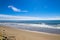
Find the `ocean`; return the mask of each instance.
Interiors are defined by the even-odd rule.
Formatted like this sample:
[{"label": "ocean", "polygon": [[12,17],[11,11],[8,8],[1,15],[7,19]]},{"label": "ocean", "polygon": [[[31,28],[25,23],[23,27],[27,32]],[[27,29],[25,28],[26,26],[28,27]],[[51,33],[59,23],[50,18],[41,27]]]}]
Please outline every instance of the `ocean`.
[{"label": "ocean", "polygon": [[24,23],[35,24],[39,24],[44,23],[50,25],[55,25],[60,24],[60,20],[0,20],[0,23]]},{"label": "ocean", "polygon": [[32,24],[42,24],[43,23],[49,25],[59,25],[60,24],[60,20],[0,20],[0,23],[21,23]]},{"label": "ocean", "polygon": [[8,26],[20,29],[33,31],[44,32],[51,33],[60,34],[60,20],[0,20],[0,25]]}]

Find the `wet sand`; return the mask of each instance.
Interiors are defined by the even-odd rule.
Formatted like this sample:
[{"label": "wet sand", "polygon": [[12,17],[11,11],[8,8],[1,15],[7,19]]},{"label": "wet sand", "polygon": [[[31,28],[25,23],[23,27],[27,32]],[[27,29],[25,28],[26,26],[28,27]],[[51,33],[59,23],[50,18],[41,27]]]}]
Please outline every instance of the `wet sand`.
[{"label": "wet sand", "polygon": [[5,30],[4,33],[6,33],[7,36],[14,36],[16,40],[60,40],[60,34],[57,34],[53,35],[55,34],[50,34],[38,33],[25,31],[14,28],[10,27],[2,26],[0,26],[0,31],[2,34],[4,29]]}]

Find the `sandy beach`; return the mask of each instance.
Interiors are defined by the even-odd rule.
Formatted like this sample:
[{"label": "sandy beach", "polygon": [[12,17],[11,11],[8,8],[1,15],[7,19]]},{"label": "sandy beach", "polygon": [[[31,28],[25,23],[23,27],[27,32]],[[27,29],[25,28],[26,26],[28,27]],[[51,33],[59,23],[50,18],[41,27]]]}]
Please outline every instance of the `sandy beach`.
[{"label": "sandy beach", "polygon": [[4,29],[5,30],[4,33],[8,36],[14,36],[16,40],[60,40],[60,34],[55,35],[53,34],[47,35],[49,34],[38,33],[25,31],[16,29],[11,27],[1,26],[0,27],[0,31],[2,34]]}]

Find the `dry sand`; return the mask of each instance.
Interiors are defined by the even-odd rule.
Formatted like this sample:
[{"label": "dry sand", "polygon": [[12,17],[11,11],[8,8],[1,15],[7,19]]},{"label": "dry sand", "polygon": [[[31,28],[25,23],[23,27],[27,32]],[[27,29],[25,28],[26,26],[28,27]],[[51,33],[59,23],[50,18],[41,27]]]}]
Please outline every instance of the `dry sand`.
[{"label": "dry sand", "polygon": [[7,36],[15,36],[16,40],[60,40],[60,35],[55,35],[51,34],[51,35],[39,33],[32,32],[24,31],[13,28],[9,27],[4,27],[6,26],[2,27],[4,26],[0,26],[0,30],[3,34],[3,30],[5,30],[4,33],[6,33]]}]

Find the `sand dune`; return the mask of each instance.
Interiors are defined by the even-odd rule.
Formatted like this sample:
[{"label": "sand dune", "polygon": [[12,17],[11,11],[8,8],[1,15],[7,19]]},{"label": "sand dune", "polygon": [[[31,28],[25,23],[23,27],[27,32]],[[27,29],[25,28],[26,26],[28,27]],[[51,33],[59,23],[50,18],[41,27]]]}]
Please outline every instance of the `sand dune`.
[{"label": "sand dune", "polygon": [[2,32],[2,34],[4,29],[5,31],[3,32],[6,33],[7,36],[14,36],[16,40],[60,40],[60,35],[55,35],[51,34],[51,35],[39,33],[31,32],[19,30],[14,28],[2,26],[0,26],[0,32]]}]

